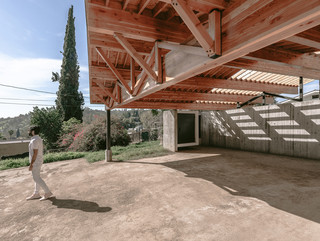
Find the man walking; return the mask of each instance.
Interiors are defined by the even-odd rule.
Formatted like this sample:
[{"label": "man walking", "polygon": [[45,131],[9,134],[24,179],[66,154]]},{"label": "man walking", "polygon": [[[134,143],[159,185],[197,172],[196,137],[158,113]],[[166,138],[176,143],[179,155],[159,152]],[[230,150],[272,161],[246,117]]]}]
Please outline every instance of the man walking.
[{"label": "man walking", "polygon": [[[43,141],[38,134],[39,134],[40,130],[41,129],[37,126],[32,126],[29,130],[29,136],[32,136],[31,140],[29,144],[29,163],[30,161],[29,171],[33,171],[32,172],[33,179],[35,183],[35,188],[34,192],[31,196],[27,198],[27,200],[38,199],[40,198],[40,202],[41,201],[48,199],[48,198],[53,196],[53,195],[46,184],[40,176],[40,173],[41,167],[43,163]],[[40,196],[39,192],[40,186],[45,192],[45,193],[43,197]]]}]

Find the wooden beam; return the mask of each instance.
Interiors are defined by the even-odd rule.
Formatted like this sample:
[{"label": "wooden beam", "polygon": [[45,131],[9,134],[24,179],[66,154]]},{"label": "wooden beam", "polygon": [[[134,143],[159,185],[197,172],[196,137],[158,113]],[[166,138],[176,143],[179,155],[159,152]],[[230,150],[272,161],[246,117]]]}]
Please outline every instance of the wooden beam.
[{"label": "wooden beam", "polygon": [[258,11],[262,8],[271,3],[274,0],[262,0],[264,1],[258,0],[237,0],[233,2],[223,11],[222,15],[222,25],[226,26],[226,24],[232,21],[232,24],[237,24],[239,23],[246,18],[251,14]]},{"label": "wooden beam", "polygon": [[314,54],[303,54],[299,52],[286,50],[279,48],[268,47],[251,53],[246,56],[242,58],[261,61],[266,61],[279,64],[280,69],[282,65],[294,67],[301,68],[307,68],[315,70],[320,70],[320,57]]},{"label": "wooden beam", "polygon": [[[109,89],[104,87],[102,83],[97,83],[97,84],[99,87],[104,93],[115,101],[118,102],[116,97],[113,95],[111,91],[109,91]],[[94,92],[95,92],[94,89],[91,90]],[[92,88],[94,87],[90,87]]]},{"label": "wooden beam", "polygon": [[301,76],[306,77],[304,78],[318,79],[320,75],[320,71],[312,69],[300,67],[301,66],[287,65],[278,65],[271,61],[264,61],[250,60],[246,58],[240,58],[238,59],[230,62],[223,65],[231,68],[244,69],[258,71],[284,75],[300,77]]},{"label": "wooden beam", "polygon": [[167,21],[161,20],[146,16],[117,9],[110,8],[87,3],[86,14],[87,12],[87,24],[89,32],[112,35],[116,32],[123,34],[124,37],[152,42],[159,40],[164,40],[181,43],[191,34],[187,27],[174,23],[168,23]]},{"label": "wooden beam", "polygon": [[[99,34],[90,32],[90,37],[89,42],[92,47],[101,47],[101,48],[113,51],[121,52],[122,53],[126,53],[126,50],[115,40],[113,36],[104,34]],[[149,55],[155,43],[151,42],[147,42],[139,40],[130,39],[129,41],[131,45],[135,48],[138,53],[144,55]]]},{"label": "wooden beam", "polygon": [[[197,92],[177,91],[167,91],[167,90],[151,94],[151,95],[144,97],[144,99],[152,100],[158,100],[165,99],[163,100],[185,101],[215,101],[236,102],[244,102],[257,95],[245,95],[214,93],[201,93]],[[273,98],[267,97],[267,103],[273,103]],[[262,103],[262,99],[258,100],[253,103]]]},{"label": "wooden beam", "polygon": [[[132,95],[135,96],[140,92],[141,88],[143,85],[147,77],[147,74],[145,70],[143,70],[138,77],[138,81],[136,83],[134,87],[134,90]],[[154,47],[147,61],[148,66],[152,66],[155,60],[155,49]]]},{"label": "wooden beam", "polygon": [[207,53],[209,57],[213,56],[215,54],[214,43],[208,32],[206,30],[197,17],[187,4],[182,0],[172,0],[172,5],[192,33],[199,43]]},{"label": "wooden beam", "polygon": [[150,0],[142,0],[140,4],[139,5],[139,10],[138,15],[140,15],[144,10],[150,2]]},{"label": "wooden beam", "polygon": [[128,5],[130,1],[131,0],[125,0],[123,4],[123,8],[121,9],[125,10]]},{"label": "wooden beam", "polygon": [[134,88],[136,83],[136,77],[135,70],[136,72],[135,67],[135,62],[133,58],[131,56],[130,58],[130,71],[131,87],[132,93],[134,92]]},{"label": "wooden beam", "polygon": [[160,50],[157,40],[155,43],[155,68],[157,72],[157,77],[158,75],[157,82],[158,84],[162,84],[164,80],[163,79],[163,60],[162,53],[161,48]]},{"label": "wooden beam", "polygon": [[[188,6],[195,10],[199,12],[208,13],[209,13],[214,9],[218,9],[222,10],[226,8],[227,8],[228,4],[227,1],[223,0],[187,0],[186,2]],[[167,2],[165,3],[171,4],[172,1],[170,0],[160,0],[163,2]]]},{"label": "wooden beam", "polygon": [[154,81],[157,81],[157,76],[150,66],[148,65],[132,46],[122,35],[118,33],[114,33],[114,36],[119,43],[123,46],[131,57],[140,65],[150,78],[154,79]]},{"label": "wooden beam", "polygon": [[167,3],[162,2],[158,2],[157,4],[152,11],[153,15],[154,18],[160,14],[167,6]]},{"label": "wooden beam", "polygon": [[218,10],[214,10],[210,13],[209,14],[208,18],[209,24],[209,33],[214,42],[215,55],[220,55],[222,54],[221,37],[221,12]]},{"label": "wooden beam", "polygon": [[320,42],[319,42],[305,38],[306,37],[297,36],[293,36],[286,39],[287,40],[291,42],[306,46],[314,48],[320,50]]},{"label": "wooden beam", "polygon": [[124,104],[122,108],[131,108],[152,109],[177,109],[198,110],[217,110],[234,109],[236,108],[236,104],[230,104],[210,103],[180,103],[160,102],[155,102],[141,101],[137,101],[125,105]]},{"label": "wooden beam", "polygon": [[253,81],[240,80],[232,79],[221,79],[202,77],[193,77],[170,87],[173,88],[199,88],[197,89],[206,88],[211,88],[232,89],[237,90],[256,91],[260,91],[260,92],[264,91],[272,93],[276,93],[280,94],[282,93],[293,94],[297,94],[298,90],[297,91],[297,86],[293,86],[281,84],[273,83],[265,83]]},{"label": "wooden beam", "polygon": [[122,76],[112,63],[99,47],[97,47],[96,50],[105,63],[107,64],[110,69],[121,83],[124,87],[126,91],[131,94],[131,89],[124,78]]},{"label": "wooden beam", "polygon": [[96,94],[95,95],[102,103],[103,104],[106,106],[108,106],[107,103],[103,98],[103,97],[100,96]]}]

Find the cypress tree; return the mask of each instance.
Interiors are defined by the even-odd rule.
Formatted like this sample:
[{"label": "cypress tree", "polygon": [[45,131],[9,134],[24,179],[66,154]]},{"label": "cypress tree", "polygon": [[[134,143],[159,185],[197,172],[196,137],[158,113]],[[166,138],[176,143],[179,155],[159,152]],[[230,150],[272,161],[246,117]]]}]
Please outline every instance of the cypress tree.
[{"label": "cypress tree", "polygon": [[63,57],[60,74],[56,73],[52,73],[52,81],[59,81],[59,89],[57,93],[56,105],[57,109],[62,116],[64,121],[66,121],[73,117],[81,121],[83,116],[83,107],[84,103],[83,94],[80,92],[78,92],[79,86],[79,69],[78,58],[76,50],[75,31],[73,12],[73,6],[71,6],[68,13],[68,19],[66,27],[63,49]]}]

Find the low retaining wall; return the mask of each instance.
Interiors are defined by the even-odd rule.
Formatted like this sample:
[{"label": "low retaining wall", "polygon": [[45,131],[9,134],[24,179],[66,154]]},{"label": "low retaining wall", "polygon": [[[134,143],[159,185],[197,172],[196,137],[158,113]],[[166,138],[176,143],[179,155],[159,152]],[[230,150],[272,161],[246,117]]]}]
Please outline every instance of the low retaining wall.
[{"label": "low retaining wall", "polygon": [[214,146],[251,151],[269,153],[292,156],[316,159],[320,159],[320,100],[314,100],[312,101],[298,102],[278,105],[274,105],[254,107],[222,111],[210,111],[202,112],[202,127],[201,131],[202,137],[202,145]]},{"label": "low retaining wall", "polygon": [[0,142],[0,158],[3,156],[12,156],[20,154],[24,154],[24,153],[28,152],[28,147],[30,140],[23,140],[19,141],[12,141]]}]

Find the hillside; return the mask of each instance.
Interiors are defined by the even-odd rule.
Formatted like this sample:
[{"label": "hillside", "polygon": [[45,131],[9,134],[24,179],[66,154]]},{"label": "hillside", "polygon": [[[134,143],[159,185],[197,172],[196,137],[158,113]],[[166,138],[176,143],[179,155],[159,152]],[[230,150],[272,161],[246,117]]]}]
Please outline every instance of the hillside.
[{"label": "hillside", "polygon": [[[0,118],[0,135],[1,135],[7,139],[10,139],[9,130],[13,130],[15,132],[14,133],[11,138],[16,138],[16,135],[18,128],[20,132],[20,138],[28,138],[28,130],[30,123],[31,114],[29,112],[28,114],[20,115],[16,117],[8,118]],[[105,115],[105,111],[95,110],[86,107],[84,110],[83,121],[85,123],[91,123],[94,118]]]}]

